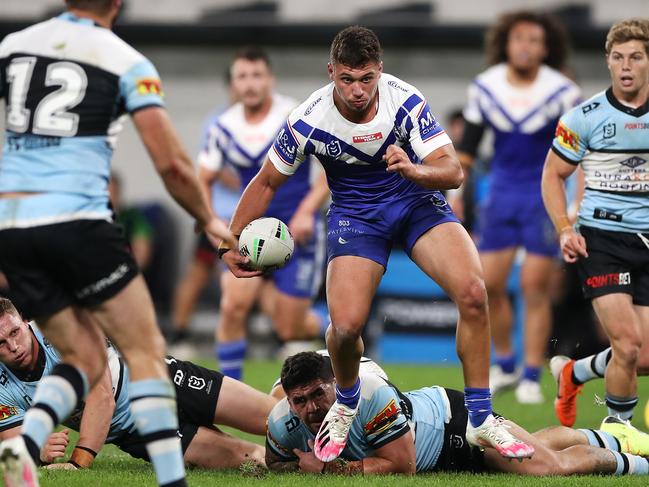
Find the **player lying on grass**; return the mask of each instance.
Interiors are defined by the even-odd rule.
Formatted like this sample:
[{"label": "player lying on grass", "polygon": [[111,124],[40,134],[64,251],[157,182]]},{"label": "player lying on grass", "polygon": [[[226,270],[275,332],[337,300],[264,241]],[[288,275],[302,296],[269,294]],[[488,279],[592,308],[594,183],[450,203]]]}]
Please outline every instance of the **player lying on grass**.
[{"label": "player lying on grass", "polygon": [[276,404],[269,417],[266,447],[266,463],[271,470],[350,474],[361,473],[413,473],[434,471],[503,472],[530,475],[558,475],[603,473],[614,474],[649,474],[649,462],[643,457],[620,451],[631,450],[645,456],[649,454],[645,435],[625,425],[613,435],[597,430],[576,430],[564,427],[547,428],[532,435],[511,421],[500,419],[512,434],[536,448],[533,458],[522,462],[513,462],[500,456],[495,449],[481,450],[468,444],[465,437],[467,416],[462,392],[438,387],[428,387],[403,394],[389,382],[375,374],[365,375],[362,380],[360,409],[352,424],[349,440],[340,460],[324,463],[318,460],[313,453],[313,440],[335,397],[335,382],[329,359],[314,352],[304,352],[288,358],[282,367],[281,381],[287,397]]},{"label": "player lying on grass", "polygon": [[[217,424],[230,426],[252,434],[264,435],[267,415],[277,400],[240,382],[194,364],[169,357],[166,361],[169,374],[175,386],[179,421],[178,435],[181,439],[185,463],[199,467],[215,469],[237,467],[247,460],[264,461],[263,447],[225,434],[213,425]],[[80,468],[89,467],[104,443],[112,443],[131,456],[148,460],[145,443],[137,432],[134,419],[128,407],[129,370],[114,349],[108,347],[109,364],[101,380],[88,395],[85,402],[77,407],[65,425],[80,432],[79,439],[71,456],[66,463],[56,464],[56,468]],[[0,298],[0,439],[17,436],[39,380],[48,374],[60,360],[58,353],[44,338],[36,326],[24,322],[9,300]],[[68,429],[52,434],[41,452],[41,461],[48,463],[64,457],[69,442]]]}]

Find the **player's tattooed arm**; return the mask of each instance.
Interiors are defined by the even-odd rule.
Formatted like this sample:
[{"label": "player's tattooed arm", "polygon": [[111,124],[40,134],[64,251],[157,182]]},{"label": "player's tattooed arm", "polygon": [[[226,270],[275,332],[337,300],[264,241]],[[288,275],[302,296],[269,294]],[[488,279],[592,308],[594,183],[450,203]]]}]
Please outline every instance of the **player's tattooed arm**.
[{"label": "player's tattooed arm", "polygon": [[295,472],[299,471],[299,460],[288,460],[274,453],[267,443],[265,451],[265,462],[267,466],[270,471],[279,472]]}]

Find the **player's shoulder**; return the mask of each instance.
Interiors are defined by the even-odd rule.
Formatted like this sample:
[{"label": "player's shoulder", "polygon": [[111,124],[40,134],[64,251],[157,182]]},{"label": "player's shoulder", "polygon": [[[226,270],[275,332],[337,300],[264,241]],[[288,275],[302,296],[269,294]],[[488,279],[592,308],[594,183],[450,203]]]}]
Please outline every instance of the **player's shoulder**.
[{"label": "player's shoulder", "polygon": [[289,119],[292,125],[301,120],[312,126],[316,126],[324,117],[325,119],[333,107],[333,83],[329,83],[315,91],[293,109],[289,117]]},{"label": "player's shoulder", "polygon": [[583,121],[587,121],[590,119],[597,118],[598,115],[605,116],[606,108],[610,105],[607,99],[605,91],[602,91],[592,96],[574,107],[565,114],[562,118],[563,121],[567,120],[574,121],[578,120]]},{"label": "player's shoulder", "polygon": [[6,57],[19,49],[20,49],[20,44],[23,39],[37,35],[48,28],[55,19],[50,19],[48,20],[31,25],[19,31],[13,32],[5,36],[0,43],[0,58]]},{"label": "player's shoulder", "polygon": [[211,125],[212,128],[218,131],[222,131],[231,133],[242,128],[245,124],[244,109],[242,102],[236,102],[230,106],[217,116],[213,118]]},{"label": "player's shoulder", "polygon": [[267,424],[269,436],[280,444],[285,444],[295,440],[302,435],[301,421],[290,409],[287,398],[284,398],[277,402],[269,414]]},{"label": "player's shoulder", "polygon": [[472,85],[477,85],[485,88],[496,87],[500,88],[503,86],[508,84],[506,74],[507,68],[505,63],[499,63],[489,67],[477,75],[472,81]]},{"label": "player's shoulder", "polygon": [[298,100],[292,97],[279,93],[275,92],[273,95],[273,101],[274,109],[281,112],[285,112],[287,115],[296,108],[300,104]]},{"label": "player's shoulder", "polygon": [[580,89],[576,82],[562,72],[556,69],[546,65],[542,65],[539,71],[539,80],[542,84],[550,89],[554,88],[559,89],[576,91],[580,92]]},{"label": "player's shoulder", "polygon": [[382,90],[381,89],[381,94],[386,97],[388,102],[391,102],[398,106],[402,105],[409,100],[414,99],[413,96],[423,101],[424,98],[421,92],[413,85],[393,75],[386,73],[382,73],[380,81]]}]

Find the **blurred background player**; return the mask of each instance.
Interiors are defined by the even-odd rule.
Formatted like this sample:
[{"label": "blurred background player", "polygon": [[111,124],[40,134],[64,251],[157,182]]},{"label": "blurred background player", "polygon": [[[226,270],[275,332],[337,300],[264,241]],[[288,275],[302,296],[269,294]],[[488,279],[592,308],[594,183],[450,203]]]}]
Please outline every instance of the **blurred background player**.
[{"label": "blurred background player", "polygon": [[[435,118],[423,96],[415,87],[383,72],[382,52],[378,38],[373,31],[359,26],[351,26],[339,32],[332,41],[328,71],[332,82],[315,92],[293,111],[279,133],[260,172],[247,186],[232,218],[231,229],[237,234],[249,222],[263,214],[275,194],[283,190],[299,173],[309,155],[315,155],[324,166],[333,195],[333,202],[328,214],[328,242],[327,299],[332,322],[327,331],[327,346],[336,376],[336,401],[329,410],[315,439],[315,454],[321,461],[332,461],[345,449],[351,425],[361,402],[361,384],[358,373],[364,346],[361,333],[367,322],[375,292],[385,271],[393,243],[401,243],[412,260],[431,278],[440,284],[458,307],[457,350],[463,365],[466,401],[470,420],[467,426],[467,438],[473,444],[494,447],[504,456],[521,458],[533,455],[533,448],[517,439],[492,415],[488,375],[490,338],[486,296],[480,263],[474,244],[449,207],[439,190],[458,187],[462,180],[462,170],[450,140]],[[223,258],[236,277],[250,277],[260,274],[246,269],[246,262],[238,251],[222,243]]]},{"label": "blurred background player", "polygon": [[[246,319],[261,293],[268,294],[266,309],[272,319],[275,331],[283,342],[317,338],[325,326],[322,316],[311,309],[312,302],[320,286],[324,255],[322,222],[320,216],[321,207],[330,195],[322,171],[315,172],[315,162],[302,165],[296,177],[276,194],[264,215],[278,218],[287,224],[296,242],[296,249],[291,259],[285,267],[272,273],[268,278],[238,279],[229,272],[221,274],[221,294],[219,322],[216,331],[216,353],[222,373],[240,380],[246,351]],[[274,92],[274,78],[267,53],[258,47],[246,47],[236,53],[231,65],[231,86],[238,101],[221,115],[210,128],[210,135],[206,145],[199,155],[199,178],[206,196],[211,197],[212,185],[222,172],[229,168],[235,170],[244,188],[257,173],[278,131],[297,102]]]},{"label": "blurred background player", "polygon": [[[467,104],[464,111],[467,126],[457,152],[464,169],[469,172],[485,129],[490,129],[494,136],[494,151],[490,169],[489,193],[482,204],[478,247],[483,266],[489,301],[489,312],[495,351],[494,365],[491,370],[490,383],[494,393],[519,382],[515,395],[518,401],[524,403],[539,403],[544,401],[539,381],[551,327],[550,283],[558,247],[556,237],[542,203],[540,183],[544,158],[551,141],[558,117],[579,101],[580,89],[561,72],[567,53],[567,42],[564,30],[550,15],[522,11],[504,15],[489,31],[486,38],[487,53],[490,67],[478,76],[469,87]],[[508,278],[519,248],[525,248],[520,280],[525,303],[524,367],[522,373],[516,369],[516,359],[512,343],[512,309],[507,292]],[[461,216],[464,211],[459,197],[450,200],[455,211]]]},{"label": "blurred background player", "polygon": [[38,386],[22,426],[22,434],[1,443],[0,456],[6,485],[39,485],[34,463],[53,428],[67,418],[105,371],[107,357],[102,328],[120,350],[131,371],[130,407],[149,454],[160,486],[186,486],[180,439],[175,434],[177,423],[175,393],[164,366],[164,341],[158,328],[151,298],[121,232],[112,221],[107,187],[114,140],[121,115],[131,114],[137,131],[169,193],[196,221],[196,226],[210,233],[212,237],[235,241],[224,224],[213,215],[202,194],[193,167],[163,106],[161,82],[153,64],[110,31],[122,7],[122,0],[66,0],[67,12],[5,37],[0,44],[0,96],[6,99],[6,131],[0,177],[0,264],[16,302],[28,317],[37,318],[47,340],[55,346],[63,359]]},{"label": "blurred background player", "polygon": [[[193,354],[194,350],[188,340],[190,336],[190,322],[198,301],[202,292],[215,275],[220,275],[220,268],[216,265],[217,257],[216,247],[212,244],[205,234],[201,233],[197,238],[194,252],[191,260],[175,290],[173,297],[172,310],[172,324],[173,328],[168,338],[173,355],[185,356]],[[219,178],[213,184],[211,190],[213,208],[215,213],[225,220],[229,220],[239,199],[241,183],[236,173],[231,168],[226,166],[220,171]],[[224,71],[224,85],[228,93],[228,105],[217,109],[210,113],[204,122],[199,146],[203,148],[207,147],[211,128],[217,121],[218,117],[237,101],[236,91],[232,89],[230,67]]]},{"label": "blurred background player", "polygon": [[[553,358],[551,364],[559,385],[554,409],[562,425],[574,424],[576,417],[576,396],[583,383],[597,377],[606,376],[606,403],[609,415],[625,421],[632,417],[637,401],[637,375],[649,373],[649,213],[649,170],[645,167],[649,154],[649,144],[646,133],[649,122],[649,19],[635,19],[617,23],[609,30],[605,44],[606,60],[611,78],[611,87],[586,101],[563,116],[558,125],[552,147],[548,154],[543,175],[543,199],[558,233],[564,261],[577,263],[584,295],[590,300],[611,342],[611,348],[593,356],[576,361],[561,357]],[[568,219],[564,181],[579,165],[583,168],[586,187],[579,214],[577,231]]]}]

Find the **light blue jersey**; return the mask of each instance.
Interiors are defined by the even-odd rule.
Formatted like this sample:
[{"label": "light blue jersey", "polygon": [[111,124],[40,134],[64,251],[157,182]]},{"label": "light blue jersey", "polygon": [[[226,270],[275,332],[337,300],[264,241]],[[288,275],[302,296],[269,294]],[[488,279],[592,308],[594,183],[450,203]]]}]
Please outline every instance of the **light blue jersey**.
[{"label": "light blue jersey", "polygon": [[551,149],[565,161],[573,165],[581,164],[586,180],[586,189],[579,213],[579,224],[611,231],[636,232],[649,232],[649,151],[649,102],[635,109],[622,105],[614,96],[610,88],[576,107],[561,117]]},{"label": "light blue jersey", "polygon": [[158,74],[150,62],[109,30],[89,20],[65,13],[57,17],[4,37],[0,45],[0,97],[6,101],[5,140],[0,168],[0,192],[30,192],[43,194],[13,200],[7,199],[0,200],[0,228],[21,228],[82,219],[111,219],[107,187],[110,171],[110,162],[122,115],[153,106],[163,106],[162,91]]},{"label": "light blue jersey", "polygon": [[[378,449],[405,434],[415,438],[417,472],[433,470],[442,450],[445,424],[451,417],[449,402],[444,389],[437,387],[428,387],[404,394],[412,406],[411,418],[406,404],[394,387],[377,375],[371,374],[361,376],[361,400],[358,413],[351,427],[348,443],[340,457],[354,461],[369,457]],[[287,461],[298,460],[293,453],[294,448],[309,452],[308,442],[316,437],[308,428],[290,409],[287,399],[283,398],[271,411],[268,421],[267,446],[277,456]]]},{"label": "light blue jersey", "polygon": [[[43,336],[39,329],[32,324],[30,328],[39,343],[40,349],[39,353],[44,359],[39,361],[43,368],[40,374],[34,374],[33,380],[22,380],[4,364],[0,363],[0,431],[20,426],[23,422],[24,416],[30,406],[39,381],[43,377],[49,375],[54,367],[60,362],[60,356],[54,348]],[[128,370],[122,362],[114,348],[108,347],[108,358],[116,406],[114,411],[106,441],[109,442],[135,431],[135,425],[129,411],[128,392]],[[80,409],[75,410],[64,424],[69,427],[78,431],[83,411],[83,404]]]}]

